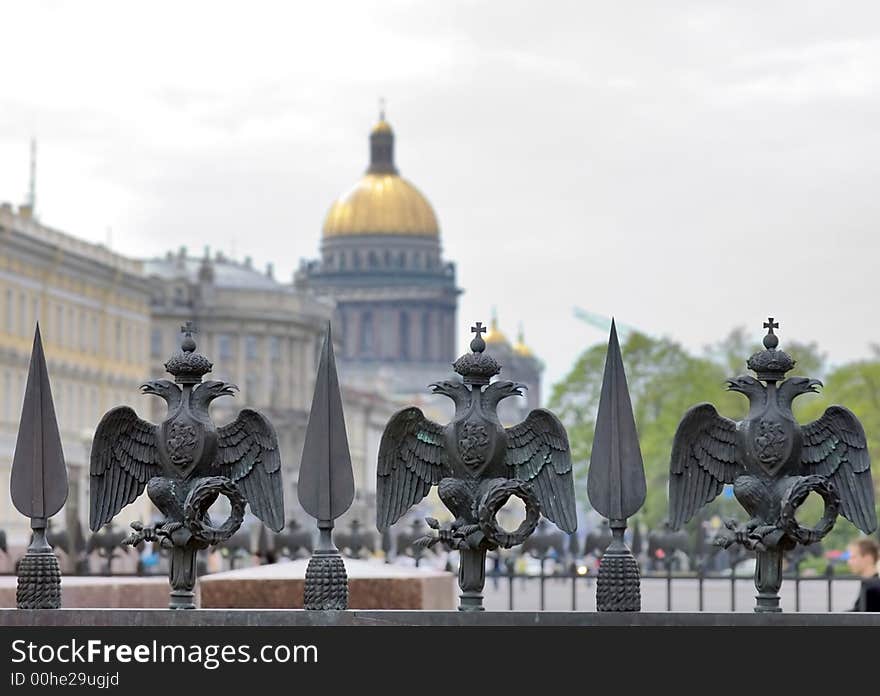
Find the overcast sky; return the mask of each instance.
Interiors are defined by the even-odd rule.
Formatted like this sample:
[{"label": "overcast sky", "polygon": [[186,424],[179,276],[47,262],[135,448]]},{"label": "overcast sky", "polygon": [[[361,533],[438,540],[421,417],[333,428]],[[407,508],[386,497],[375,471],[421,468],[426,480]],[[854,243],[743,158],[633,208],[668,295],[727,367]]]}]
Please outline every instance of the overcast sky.
[{"label": "overcast sky", "polygon": [[572,317],[576,305],[655,334],[671,336],[697,351],[739,324],[754,329],[756,339],[768,313],[781,320],[781,339],[816,340],[834,363],[866,355],[880,339],[878,225],[880,174],[880,7],[874,2],[469,2],[353,2],[249,3],[5,2],[0,13],[0,200],[22,203],[27,188],[28,142],[33,133],[39,141],[37,209],[44,223],[132,255],[157,255],[184,242],[197,254],[206,244],[262,265],[272,260],[280,277],[289,278],[301,258],[316,257],[324,214],[333,200],[353,184],[367,165],[367,135],[383,95],[396,136],[400,172],[423,191],[437,210],[446,257],[457,262],[461,288],[459,344],[465,350],[468,326],[497,307],[503,327],[512,338],[520,321],[553,382],[563,376],[580,350],[607,337]]}]

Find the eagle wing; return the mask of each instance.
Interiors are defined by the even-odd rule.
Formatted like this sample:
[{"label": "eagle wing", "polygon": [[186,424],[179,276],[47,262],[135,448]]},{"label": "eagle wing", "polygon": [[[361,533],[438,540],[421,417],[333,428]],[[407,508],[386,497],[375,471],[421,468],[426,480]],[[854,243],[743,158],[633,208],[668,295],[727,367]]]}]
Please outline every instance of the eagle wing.
[{"label": "eagle wing", "polygon": [[92,444],[90,462],[90,529],[94,532],[112,520],[121,509],[138,498],[150,479],[160,474],[155,425],[139,418],[131,408],[125,406],[112,409],[104,415],[95,432]]},{"label": "eagle wing", "polygon": [[408,510],[426,496],[432,486],[438,484],[448,467],[444,444],[444,427],[426,418],[418,407],[410,407],[397,412],[389,421],[383,433],[379,448],[377,478],[377,527],[381,532],[392,525]]},{"label": "eagle wing", "polygon": [[277,437],[272,425],[262,414],[250,409],[243,409],[236,420],[217,429],[218,441],[217,463],[223,474],[232,480],[250,505],[251,511],[273,531],[280,532],[284,526],[283,485],[281,475],[281,460]]},{"label": "eagle wing", "polygon": [[878,526],[874,500],[874,490],[865,433],[859,421],[853,413],[844,407],[834,405],[828,408],[820,418],[802,427],[803,441],[801,463],[809,473],[822,475],[832,481],[840,496],[842,514],[867,535],[872,533]]},{"label": "eagle wing", "polygon": [[736,463],[736,448],[735,444],[736,422],[719,415],[713,404],[703,403],[691,408],[680,422],[674,437],[670,465],[669,495],[671,528],[676,530],[692,518],[699,509],[719,495],[725,484],[732,484],[742,468]]},{"label": "eagle wing", "polygon": [[517,425],[506,429],[508,440],[505,462],[511,469],[513,478],[530,483],[540,503],[542,513],[566,533],[573,533],[577,527],[577,520],[571,456],[567,435],[563,425],[553,413],[544,409],[537,409],[530,412],[526,419]]}]

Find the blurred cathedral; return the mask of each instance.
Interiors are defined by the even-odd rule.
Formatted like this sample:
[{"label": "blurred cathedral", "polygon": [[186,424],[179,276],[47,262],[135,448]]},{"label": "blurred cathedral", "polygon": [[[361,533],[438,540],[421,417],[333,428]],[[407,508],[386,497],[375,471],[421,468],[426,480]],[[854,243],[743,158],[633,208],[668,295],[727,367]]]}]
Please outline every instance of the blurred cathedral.
[{"label": "blurred cathedral", "polygon": [[498,406],[499,417],[503,424],[510,425],[517,423],[524,419],[532,409],[540,407],[541,375],[544,367],[525,342],[522,326],[520,326],[516,341],[512,343],[499,326],[497,311],[493,310],[489,330],[485,337],[487,349],[502,366],[502,372],[499,378],[514,381],[526,385],[522,398],[512,398],[501,401]]},{"label": "blurred cathedral", "polygon": [[[450,366],[470,342],[469,327],[484,317],[457,317],[458,295],[455,264],[443,258],[437,215],[424,195],[397,171],[394,154],[395,136],[383,113],[369,135],[370,165],[358,182],[329,208],[323,227],[319,259],[301,263],[292,284],[276,278],[271,265],[264,271],[216,252],[193,256],[185,248],[149,259],[133,259],[43,225],[34,214],[33,189],[28,203],[15,211],[10,204],[0,204],[0,531],[5,530],[13,543],[25,543],[28,523],[11,508],[8,483],[34,325],[40,320],[71,483],[71,493],[62,525],[86,524],[90,436],[102,413],[116,405],[129,402],[155,419],[162,417],[137,395],[137,386],[148,374],[160,375],[162,362],[178,343],[181,323],[195,319],[200,331],[196,339],[217,364],[219,374],[243,388],[239,398],[225,405],[235,410],[245,405],[265,411],[276,424],[286,466],[288,516],[298,515],[294,485],[314,381],[314,371],[326,321],[332,316],[349,438],[359,495],[349,514],[371,520],[380,434],[392,411],[409,404],[420,405],[428,416],[444,422],[451,415],[449,399],[428,394],[427,384],[457,377]],[[501,378],[527,384],[526,398],[504,400],[498,414],[506,425],[517,422],[540,403],[541,364],[519,336],[515,342],[505,337],[493,312],[487,344],[503,369]],[[149,517],[149,501],[144,497],[120,518]],[[216,416],[221,423],[228,415],[220,404]]]},{"label": "blurred cathedral", "polygon": [[295,280],[297,286],[336,300],[335,318],[341,341],[337,358],[344,380],[376,385],[378,379],[396,394],[424,394],[426,385],[451,373],[451,364],[457,356],[457,298],[461,291],[456,285],[456,265],[443,259],[438,221],[431,204],[417,188],[399,174],[394,157],[394,132],[382,114],[370,134],[370,165],[358,182],[332,205],[324,221],[320,260],[302,263]]},{"label": "blurred cathedral", "polygon": [[[458,294],[455,263],[443,258],[438,219],[428,199],[399,173],[395,160],[395,134],[383,111],[369,134],[369,166],[358,182],[331,205],[323,226],[319,260],[303,261],[294,278],[297,287],[336,300],[335,321],[341,338],[337,358],[343,380],[370,388],[388,388],[392,393],[430,408],[436,403],[446,409],[446,399],[426,399],[428,383],[456,377],[450,367],[472,337],[467,333],[459,346],[458,336],[480,317],[466,317],[460,327],[457,314]],[[510,344],[494,320],[487,341],[503,368],[502,378],[525,383],[529,388],[526,399],[507,399],[508,412],[501,417],[514,419],[539,404],[541,364],[521,340]]]}]

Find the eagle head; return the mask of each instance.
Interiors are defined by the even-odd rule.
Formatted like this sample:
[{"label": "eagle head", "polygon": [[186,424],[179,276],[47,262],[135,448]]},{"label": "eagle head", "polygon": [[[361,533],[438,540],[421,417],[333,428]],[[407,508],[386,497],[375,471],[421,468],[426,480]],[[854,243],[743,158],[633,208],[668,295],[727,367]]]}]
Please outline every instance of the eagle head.
[{"label": "eagle head", "polygon": [[433,383],[427,386],[433,394],[441,394],[448,397],[454,401],[456,406],[467,403],[469,391],[463,382],[452,380],[444,380],[444,381]]},{"label": "eagle head", "polygon": [[209,380],[202,383],[190,393],[190,406],[194,413],[199,415],[203,418],[208,419],[208,412],[210,403],[215,399],[221,396],[232,396],[239,389],[236,385],[218,380]]},{"label": "eagle head", "polygon": [[823,384],[820,380],[799,376],[794,376],[787,379],[779,385],[779,396],[780,402],[789,405],[798,396],[808,393],[818,393]]},{"label": "eagle head", "polygon": [[483,394],[484,404],[489,407],[495,407],[503,399],[513,396],[523,396],[523,390],[527,389],[526,384],[508,381],[496,381],[487,386]]},{"label": "eagle head", "polygon": [[728,391],[733,391],[744,394],[751,400],[758,395],[763,395],[766,389],[762,383],[756,379],[748,375],[742,375],[726,380]]},{"label": "eagle head", "polygon": [[791,386],[795,392],[796,395],[807,393],[819,393],[819,388],[824,386],[821,380],[798,376],[794,376],[786,380],[785,384]]},{"label": "eagle head", "polygon": [[146,382],[139,387],[142,394],[156,395],[164,399],[168,405],[169,411],[173,410],[179,403],[181,396],[181,389],[173,382],[166,379],[159,379]]},{"label": "eagle head", "polygon": [[204,405],[208,404],[215,399],[221,396],[232,396],[239,390],[236,385],[226,382],[218,380],[209,380],[202,383],[194,392],[194,398]]}]

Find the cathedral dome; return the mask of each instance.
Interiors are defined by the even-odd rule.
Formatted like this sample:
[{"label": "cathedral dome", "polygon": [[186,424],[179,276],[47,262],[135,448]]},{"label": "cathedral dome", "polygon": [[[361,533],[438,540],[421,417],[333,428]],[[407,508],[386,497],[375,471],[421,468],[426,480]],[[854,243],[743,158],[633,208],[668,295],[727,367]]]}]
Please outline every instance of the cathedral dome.
[{"label": "cathedral dome", "polygon": [[497,313],[494,307],[491,316],[490,328],[484,339],[487,344],[497,346],[505,345],[509,346],[510,342],[505,334],[499,328]]},{"label": "cathedral dome", "polygon": [[521,357],[530,358],[534,357],[534,354],[532,350],[525,342],[522,325],[520,325],[516,343],[514,344],[513,349],[515,354]]},{"label": "cathedral dome", "polygon": [[421,192],[409,182],[400,176],[395,166],[393,157],[394,135],[391,127],[381,113],[379,121],[370,132],[370,165],[367,171],[356,185],[333,203],[326,217],[323,228],[323,238],[363,235],[381,235],[439,237],[439,226],[433,208]]},{"label": "cathedral dome", "polygon": [[331,207],[324,222],[323,231],[324,237],[352,235],[409,235],[438,237],[439,228],[434,211],[424,196],[410,183],[396,174],[379,174],[367,173],[353,188],[337,200]]}]

